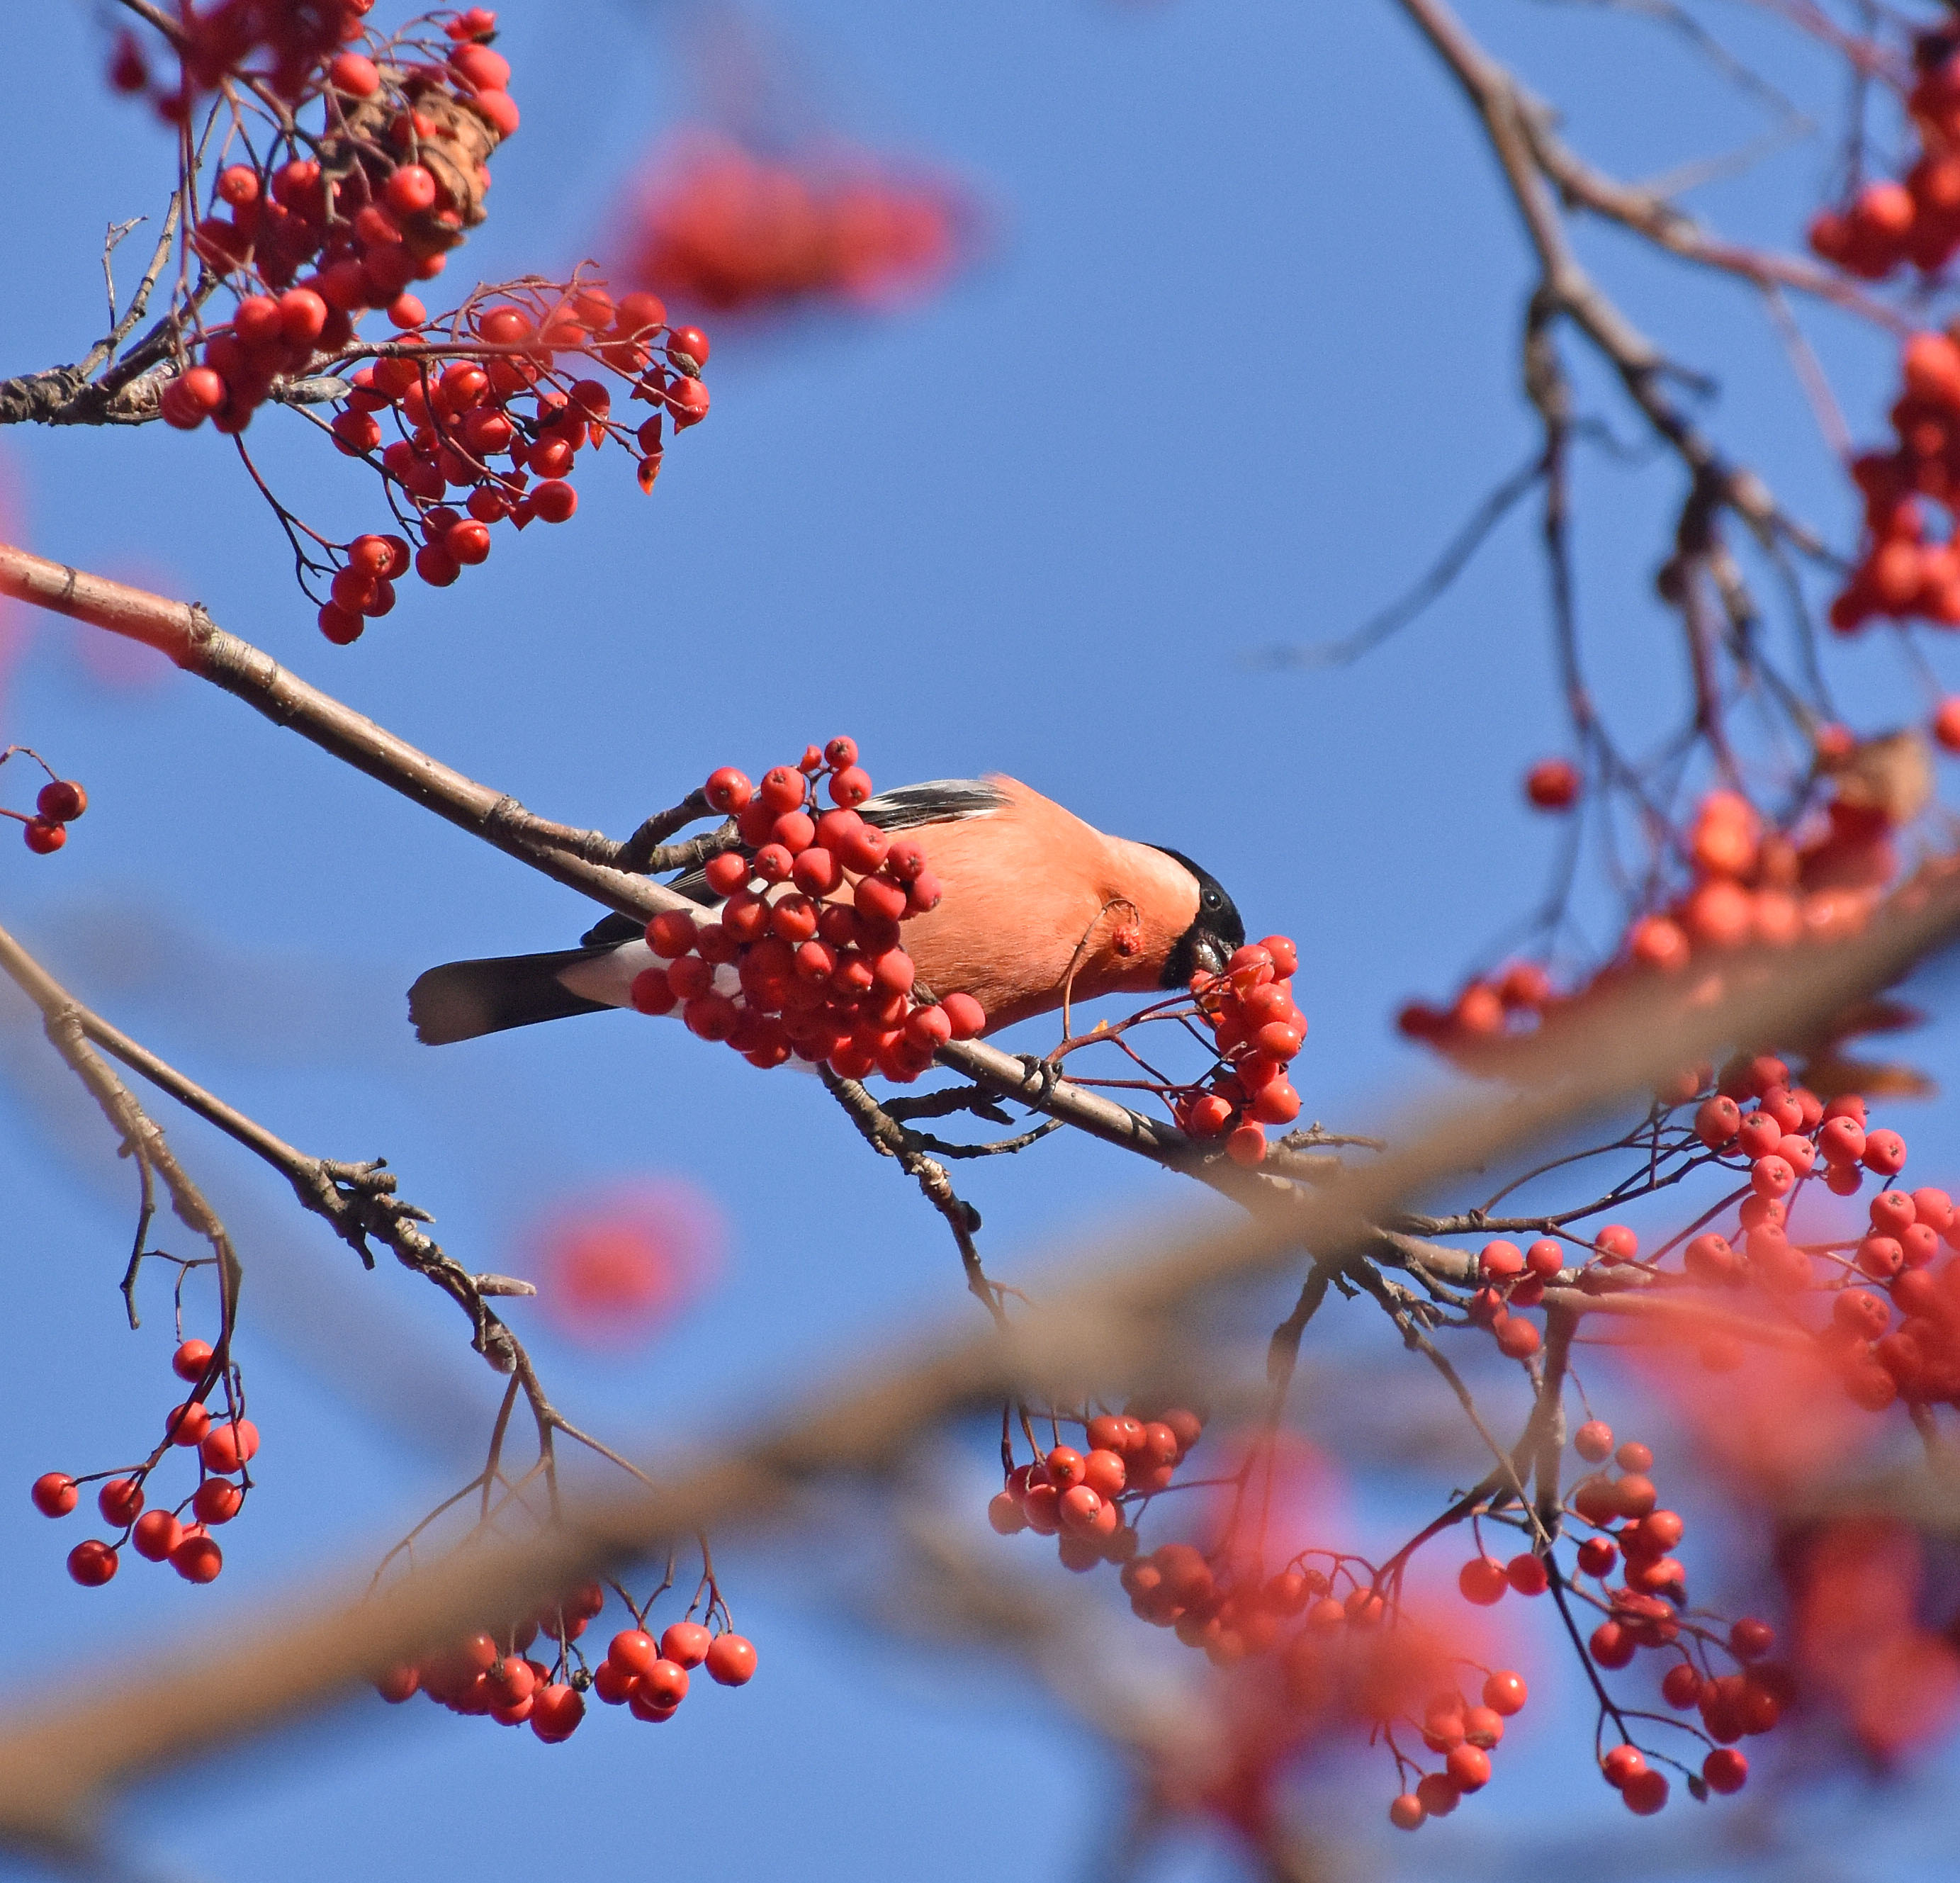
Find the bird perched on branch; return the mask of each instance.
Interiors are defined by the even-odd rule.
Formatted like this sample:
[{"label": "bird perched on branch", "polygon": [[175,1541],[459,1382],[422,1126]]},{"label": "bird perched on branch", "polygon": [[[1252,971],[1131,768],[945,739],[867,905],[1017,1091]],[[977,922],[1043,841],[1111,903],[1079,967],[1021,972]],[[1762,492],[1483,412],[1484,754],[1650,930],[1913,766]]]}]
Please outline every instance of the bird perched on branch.
[{"label": "bird perched on branch", "polygon": [[[1246,936],[1233,902],[1211,875],[1179,852],[1104,834],[1016,779],[991,777],[915,784],[867,799],[858,810],[863,820],[918,843],[943,893],[937,907],[905,922],[903,939],[921,983],[940,997],[964,992],[980,1005],[988,1032],[1077,999],[1182,987],[1196,970],[1220,970]],[[437,1045],[577,1014],[628,1006],[635,979],[660,962],[636,919],[613,914],[596,925],[574,950],[448,964],[425,972],[409,992],[410,1017],[422,1042]],[[721,900],[699,871],[670,885],[702,905],[708,920]]]}]

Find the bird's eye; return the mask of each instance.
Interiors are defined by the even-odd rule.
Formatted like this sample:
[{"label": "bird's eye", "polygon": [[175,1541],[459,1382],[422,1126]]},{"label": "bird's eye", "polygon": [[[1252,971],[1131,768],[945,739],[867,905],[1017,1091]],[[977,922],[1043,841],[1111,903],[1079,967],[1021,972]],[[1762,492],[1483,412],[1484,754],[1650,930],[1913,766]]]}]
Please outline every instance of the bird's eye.
[{"label": "bird's eye", "polygon": [[1204,900],[1207,906],[1214,908],[1220,906],[1220,898],[1216,891],[1206,891]]}]

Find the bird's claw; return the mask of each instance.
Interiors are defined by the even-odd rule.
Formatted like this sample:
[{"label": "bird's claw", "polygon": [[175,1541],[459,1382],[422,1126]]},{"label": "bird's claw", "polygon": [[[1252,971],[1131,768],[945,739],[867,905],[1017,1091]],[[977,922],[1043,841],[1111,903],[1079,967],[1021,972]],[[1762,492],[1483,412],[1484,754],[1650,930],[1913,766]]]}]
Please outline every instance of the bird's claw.
[{"label": "bird's claw", "polygon": [[1039,1088],[1038,1096],[1044,1100],[1051,1095],[1061,1077],[1060,1068],[1053,1059],[1029,1053],[1017,1055],[1029,1079],[1038,1082]]}]

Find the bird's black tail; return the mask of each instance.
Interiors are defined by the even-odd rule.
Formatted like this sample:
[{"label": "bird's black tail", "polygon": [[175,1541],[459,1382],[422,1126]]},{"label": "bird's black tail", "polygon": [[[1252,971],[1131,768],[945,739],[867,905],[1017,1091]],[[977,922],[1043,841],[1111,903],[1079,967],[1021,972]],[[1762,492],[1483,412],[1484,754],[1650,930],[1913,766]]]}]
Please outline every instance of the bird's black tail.
[{"label": "bird's black tail", "polygon": [[581,1013],[612,1010],[606,1005],[569,991],[557,978],[563,969],[611,951],[609,945],[517,957],[459,961],[435,967],[421,975],[409,990],[409,1014],[420,1040],[428,1044],[447,1043]]}]

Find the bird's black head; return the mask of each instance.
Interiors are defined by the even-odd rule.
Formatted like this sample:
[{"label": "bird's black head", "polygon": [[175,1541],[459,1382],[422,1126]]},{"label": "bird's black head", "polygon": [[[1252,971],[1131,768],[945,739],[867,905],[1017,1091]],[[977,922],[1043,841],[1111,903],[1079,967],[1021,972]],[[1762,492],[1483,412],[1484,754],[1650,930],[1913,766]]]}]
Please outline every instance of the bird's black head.
[{"label": "bird's black head", "polygon": [[1230,896],[1214,878],[1188,857],[1167,846],[1154,846],[1188,870],[1198,887],[1198,907],[1196,916],[1170,951],[1160,980],[1166,988],[1185,986],[1195,971],[1221,971],[1233,952],[1246,942],[1243,920]]}]

